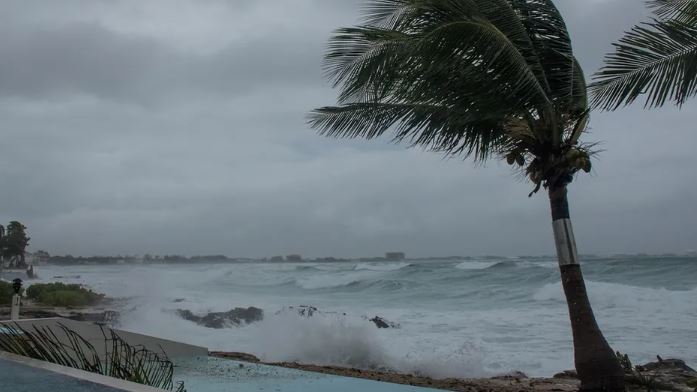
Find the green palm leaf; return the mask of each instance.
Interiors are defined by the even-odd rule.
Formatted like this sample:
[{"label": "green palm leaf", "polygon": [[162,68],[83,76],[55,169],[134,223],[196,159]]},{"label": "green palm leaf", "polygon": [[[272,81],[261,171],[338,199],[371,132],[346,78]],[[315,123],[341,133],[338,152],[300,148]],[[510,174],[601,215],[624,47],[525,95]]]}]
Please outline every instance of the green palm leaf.
[{"label": "green palm leaf", "polygon": [[406,141],[413,146],[424,146],[431,149],[455,154],[463,152],[480,160],[486,159],[491,152],[489,146],[497,142],[502,136],[504,132],[498,116],[492,114],[485,116],[475,111],[455,111],[445,106],[421,104],[355,103],[337,107],[328,107],[317,109],[311,114],[310,121],[320,130],[320,134],[331,137],[348,138],[362,137],[368,139],[379,137],[389,130],[394,129],[394,142]]},{"label": "green palm leaf", "polygon": [[615,44],[615,52],[607,55],[604,66],[594,76],[594,82],[591,86],[592,106],[608,110],[613,110],[632,103],[641,96],[645,95],[645,107],[650,108],[663,106],[668,100],[680,106],[697,91],[697,0],[650,0],[646,3],[654,12],[658,19],[636,26]]},{"label": "green palm leaf", "polygon": [[374,138],[390,132],[394,141],[481,160],[516,149],[520,154],[543,155],[577,138],[585,128],[581,118],[587,119],[587,97],[583,73],[573,54],[567,29],[558,10],[550,0],[372,0],[365,5],[362,25],[337,30],[330,40],[325,59],[325,74],[339,90],[338,105],[320,108],[310,114],[309,123],[323,135],[344,138]]},{"label": "green palm leaf", "polygon": [[686,23],[695,23],[697,20],[697,0],[650,0],[648,3],[649,7],[653,9],[655,14],[664,19],[671,19]]},{"label": "green palm leaf", "polygon": [[645,107],[661,107],[668,101],[681,105],[690,97],[697,93],[697,26],[675,20],[655,20],[650,23],[635,27],[615,44],[616,51],[606,57],[605,65],[594,77],[595,82],[591,85],[592,105],[608,110],[613,110],[623,105],[630,104],[642,95],[646,95]]}]

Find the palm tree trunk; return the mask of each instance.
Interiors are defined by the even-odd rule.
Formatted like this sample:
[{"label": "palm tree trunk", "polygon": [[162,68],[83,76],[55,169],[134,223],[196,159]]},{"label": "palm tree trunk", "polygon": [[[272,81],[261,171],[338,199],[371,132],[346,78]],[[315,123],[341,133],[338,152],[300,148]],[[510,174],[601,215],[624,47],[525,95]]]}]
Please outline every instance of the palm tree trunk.
[{"label": "palm tree trunk", "polygon": [[549,193],[553,222],[555,241],[561,274],[562,283],[568,306],[573,336],[575,365],[581,384],[581,391],[624,391],[624,373],[615,354],[604,337],[597,324],[587,295],[586,288],[579,263],[569,212],[566,186],[554,188],[550,188]]}]

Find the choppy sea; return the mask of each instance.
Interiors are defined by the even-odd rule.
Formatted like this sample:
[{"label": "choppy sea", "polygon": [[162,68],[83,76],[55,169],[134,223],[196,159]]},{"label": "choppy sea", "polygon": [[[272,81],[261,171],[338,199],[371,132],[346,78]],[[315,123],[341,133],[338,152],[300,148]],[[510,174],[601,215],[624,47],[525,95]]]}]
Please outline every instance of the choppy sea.
[{"label": "choppy sea", "polygon": [[[532,376],[549,376],[561,370],[573,368],[571,332],[556,261],[545,257],[521,258],[486,257],[444,261],[409,260],[402,262],[285,263],[249,263],[158,265],[70,266],[42,266],[36,270],[42,279],[82,283],[110,296],[128,298],[121,322],[124,329],[206,346],[211,350],[248,352],[270,361],[289,361],[390,369],[442,377],[466,377],[485,376],[520,370]],[[697,366],[697,257],[622,256],[585,258],[583,266],[591,301],[601,328],[614,348],[628,354],[635,363],[653,360],[656,355],[681,358]],[[175,308],[201,313],[253,306],[264,309],[264,320],[253,324],[217,330],[205,328],[177,317]],[[288,310],[288,306],[311,305],[321,311],[308,319]],[[379,329],[365,319],[377,316],[398,324],[400,328]]]}]

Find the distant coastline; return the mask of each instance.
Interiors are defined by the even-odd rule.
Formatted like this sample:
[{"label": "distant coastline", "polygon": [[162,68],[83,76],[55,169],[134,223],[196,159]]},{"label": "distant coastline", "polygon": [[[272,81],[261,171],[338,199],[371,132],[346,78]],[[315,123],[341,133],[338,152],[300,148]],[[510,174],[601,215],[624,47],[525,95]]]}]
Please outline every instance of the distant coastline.
[{"label": "distant coastline", "polygon": [[[118,265],[122,264],[137,265],[178,264],[209,264],[232,263],[328,263],[367,262],[377,263],[382,262],[442,261],[495,260],[509,259],[514,260],[537,260],[556,259],[555,255],[523,256],[502,256],[494,255],[472,256],[435,256],[410,258],[401,252],[388,252],[385,256],[352,258],[330,257],[304,258],[299,255],[278,256],[259,258],[230,257],[223,255],[202,255],[190,256],[176,255],[112,256],[93,256],[49,255],[44,251],[41,258],[30,258],[33,265]],[[689,251],[682,253],[672,253],[652,254],[642,253],[632,254],[626,253],[607,255],[595,255],[591,254],[581,255],[581,259],[620,258],[642,258],[659,257],[663,258],[678,257],[697,257],[697,252]]]}]

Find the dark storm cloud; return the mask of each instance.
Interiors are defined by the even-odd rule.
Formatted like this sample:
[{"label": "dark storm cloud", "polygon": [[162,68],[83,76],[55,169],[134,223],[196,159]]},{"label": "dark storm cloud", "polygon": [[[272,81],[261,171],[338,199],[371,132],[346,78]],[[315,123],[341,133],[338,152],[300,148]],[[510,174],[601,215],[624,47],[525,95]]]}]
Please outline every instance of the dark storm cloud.
[{"label": "dark storm cloud", "polygon": [[[480,169],[470,163],[391,145],[385,140],[368,142],[327,140],[315,135],[305,124],[305,114],[313,107],[334,103],[335,95],[321,75],[321,56],[331,30],[358,21],[358,2],[306,0],[270,1],[85,1],[43,2],[5,1],[0,21],[0,177],[1,220],[18,219],[28,223],[33,248],[71,254],[216,253],[244,256],[267,256],[294,252],[317,256],[376,255],[388,250],[403,250],[413,255],[485,254],[553,254],[547,204],[543,194],[527,199],[531,186],[518,180],[505,165],[493,162]],[[595,114],[588,140],[601,141],[604,149],[591,176],[581,177],[571,188],[572,207],[580,249],[585,253],[681,251],[697,247],[689,233],[697,232],[697,221],[693,201],[697,196],[697,177],[694,172],[694,102],[679,111],[673,108],[647,112],[636,106],[622,112]],[[587,74],[593,72],[620,33],[647,14],[639,0],[558,1]]]},{"label": "dark storm cloud", "polygon": [[316,80],[320,71],[319,60],[322,46],[303,43],[303,37],[291,32],[279,35],[275,32],[251,42],[232,43],[212,54],[193,55],[177,51],[153,39],[120,35],[95,24],[74,24],[51,30],[29,31],[25,33],[6,35],[0,39],[0,51],[3,55],[0,61],[0,94],[31,99],[81,94],[133,103],[143,102],[150,103],[183,95],[200,94],[244,95],[262,86],[274,85],[280,88],[301,85]]},{"label": "dark storm cloud", "polygon": [[162,61],[165,55],[157,44],[148,40],[129,39],[114,34],[99,26],[76,24],[53,30],[26,31],[13,34],[4,35],[0,43],[0,50],[3,55],[0,61],[0,93],[7,96],[18,96],[28,98],[83,93],[99,96],[120,96],[124,98],[141,95],[143,87],[142,82],[149,79],[156,72],[155,65],[167,63]]}]

